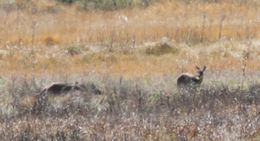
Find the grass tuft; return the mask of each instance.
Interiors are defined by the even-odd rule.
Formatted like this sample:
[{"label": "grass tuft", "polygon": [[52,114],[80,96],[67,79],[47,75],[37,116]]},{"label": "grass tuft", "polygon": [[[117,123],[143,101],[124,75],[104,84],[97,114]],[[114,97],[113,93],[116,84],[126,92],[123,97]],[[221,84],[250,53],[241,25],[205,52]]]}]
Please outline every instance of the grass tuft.
[{"label": "grass tuft", "polygon": [[154,55],[158,56],[166,54],[177,54],[179,50],[178,48],[177,50],[177,48],[173,46],[168,43],[161,43],[159,44],[155,44],[157,45],[147,47],[145,50],[145,54],[150,55]]}]

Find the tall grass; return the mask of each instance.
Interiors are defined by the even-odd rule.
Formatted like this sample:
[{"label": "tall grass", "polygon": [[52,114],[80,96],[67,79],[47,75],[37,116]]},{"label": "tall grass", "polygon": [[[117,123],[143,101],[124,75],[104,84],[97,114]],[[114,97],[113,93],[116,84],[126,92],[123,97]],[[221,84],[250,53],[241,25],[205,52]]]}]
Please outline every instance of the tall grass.
[{"label": "tall grass", "polygon": [[[85,43],[107,43],[112,41],[116,43],[125,44],[131,44],[134,39],[136,44],[151,41],[158,40],[163,37],[167,37],[178,42],[185,42],[193,44],[218,41],[222,39],[242,40],[244,39],[259,38],[259,25],[257,20],[258,12],[256,5],[250,4],[244,4],[240,5],[235,2],[228,2],[206,3],[199,4],[195,2],[189,4],[187,7],[185,3],[177,1],[165,1],[159,2],[142,9],[125,9],[114,11],[100,11],[98,10],[84,11],[77,10],[77,6],[65,6],[57,4],[53,2],[33,1],[33,4],[23,3],[27,8],[9,9],[2,8],[0,16],[2,20],[0,35],[2,36],[1,45],[16,44],[24,44],[29,45],[33,42],[38,45],[64,45],[78,42]],[[239,14],[241,16],[234,16]]]},{"label": "tall grass", "polygon": [[[33,73],[34,74],[51,74],[60,73],[69,75],[72,74],[92,72],[119,74],[129,77],[146,76],[152,76],[164,74],[171,74],[175,75],[184,72],[189,71],[194,72],[194,65],[204,66],[202,65],[207,65],[210,71],[236,71],[241,73],[244,72],[249,75],[254,72],[257,72],[260,66],[258,62],[259,57],[259,44],[257,40],[251,40],[252,44],[251,45],[243,41],[239,42],[235,41],[223,41],[211,44],[199,44],[195,46],[191,46],[188,44],[169,42],[156,42],[144,43],[143,45],[132,48],[132,46],[122,46],[114,43],[113,47],[98,44],[94,45],[74,44],[63,47],[54,46],[46,47],[37,47],[33,48],[33,51],[25,46],[11,46],[7,48],[3,48],[0,53],[1,61],[0,59],[1,65],[0,71],[2,75],[18,74],[25,75]],[[244,49],[250,48],[250,54],[246,60],[244,58]],[[246,67],[244,71],[242,67]]]},{"label": "tall grass", "polygon": [[[260,129],[259,112],[260,94],[259,79],[259,34],[258,1],[209,0],[161,1],[154,3],[150,0],[124,1],[119,0],[95,1],[71,0],[65,1],[73,4],[65,5],[47,0],[28,1],[18,0],[14,2],[0,1],[0,36],[0,139],[5,140],[56,140],[60,141],[71,140],[200,140],[259,140]],[[206,73],[202,87],[196,90],[181,93],[176,87],[176,76],[181,72],[194,70],[194,65],[207,65],[209,69]],[[38,95],[44,86],[54,81],[71,82],[77,80],[87,88],[82,92],[73,92],[58,96],[48,95],[43,103],[39,102]],[[95,96],[93,88],[97,89],[103,94]]]},{"label": "tall grass", "polygon": [[[78,76],[73,79],[81,79],[80,83],[85,84],[93,84],[102,91],[102,95],[95,95],[89,88],[85,91],[71,93],[59,96],[53,96],[49,95],[47,103],[40,112],[35,113],[31,111],[33,108],[33,97],[39,94],[40,88],[49,81],[57,79],[61,81],[72,81],[72,79],[61,76],[57,78],[46,77],[39,79],[27,79],[16,77],[10,78],[6,78],[6,85],[0,88],[2,92],[0,96],[6,99],[0,102],[1,106],[0,136],[4,140],[102,140],[170,140],[234,140],[238,139],[247,140],[255,138],[257,141],[259,134],[259,108],[260,98],[258,93],[260,89],[259,84],[254,83],[252,79],[248,81],[249,87],[246,89],[241,89],[237,87],[232,88],[228,85],[219,86],[212,84],[204,84],[199,90],[188,93],[179,93],[175,86],[175,77],[158,77],[154,78],[150,77],[143,79],[130,79],[109,75],[88,74],[83,77]],[[222,78],[217,81],[227,81]]]}]

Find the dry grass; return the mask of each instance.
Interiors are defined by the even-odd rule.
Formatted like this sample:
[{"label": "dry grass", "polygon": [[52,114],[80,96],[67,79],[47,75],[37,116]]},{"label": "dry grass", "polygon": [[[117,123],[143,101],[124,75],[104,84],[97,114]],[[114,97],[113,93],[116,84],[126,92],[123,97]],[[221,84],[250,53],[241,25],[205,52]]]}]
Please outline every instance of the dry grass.
[{"label": "dry grass", "polygon": [[[145,9],[122,10],[109,12],[107,11],[85,12],[76,10],[72,8],[67,8],[71,10],[59,10],[55,13],[45,12],[40,10],[34,14],[30,11],[24,10],[18,11],[12,10],[7,12],[2,10],[1,17],[4,18],[1,29],[2,40],[2,44],[11,43],[17,43],[30,45],[33,39],[35,43],[48,45],[53,44],[63,45],[79,42],[87,43],[110,42],[109,41],[127,43],[134,39],[137,43],[159,39],[166,36],[178,42],[190,42],[195,43],[203,41],[217,41],[221,38],[234,39],[259,38],[259,22],[258,17],[259,10],[253,5],[239,5],[235,3],[214,3],[212,4],[196,3],[188,5],[177,2],[165,2],[158,3]],[[9,29],[11,25],[13,28]],[[33,6],[28,8],[34,8]]]},{"label": "dry grass", "polygon": [[[18,9],[14,4],[0,4],[0,35],[0,139],[5,140],[56,140],[60,141],[69,140],[198,140],[246,140],[259,141],[260,126],[259,115],[259,85],[260,51],[259,2],[250,0],[207,2],[207,0],[184,1],[173,0],[175,1],[162,0],[144,9],[138,8],[123,9],[115,11],[81,11],[77,5],[61,5],[49,0],[31,0],[29,4],[22,0],[17,0]],[[47,105],[42,107],[35,113],[35,102],[40,91],[45,85],[55,81],[72,82],[77,81],[83,84],[93,84],[102,91],[102,95],[93,95],[89,87],[85,92],[76,92],[61,96],[48,96]],[[183,95],[176,89],[176,79],[178,74],[187,71],[194,72],[194,65],[207,65],[208,69],[205,75],[201,89]]]},{"label": "dry grass", "polygon": [[[141,79],[127,79],[123,77],[90,73],[83,76],[71,76],[67,77],[61,76],[52,77],[48,76],[35,77],[30,79],[18,77],[5,77],[4,81],[6,85],[1,85],[1,99],[6,99],[0,102],[1,106],[0,137],[4,140],[58,140],[62,141],[67,140],[111,140],[115,139],[120,140],[203,140],[234,140],[238,139],[243,140],[258,139],[259,133],[259,106],[260,98],[258,94],[260,89],[259,84],[255,83],[257,74],[254,74],[246,80],[248,88],[242,89],[238,87],[231,88],[231,83],[227,84],[224,83],[230,79],[239,83],[234,76],[239,75],[235,73],[230,73],[228,77],[216,79],[214,75],[208,76],[206,81],[203,85],[200,90],[182,94],[177,91],[175,85],[176,77],[163,76],[157,77],[148,77]],[[40,88],[50,81],[73,81],[76,79],[80,80],[81,85],[90,83],[96,85],[98,89],[102,90],[102,95],[95,95],[90,91],[76,92],[61,96],[50,96],[45,107],[38,114],[31,113],[34,103],[33,98],[40,92]],[[224,85],[216,85],[216,82],[222,83]]]},{"label": "dry grass", "polygon": [[[178,73],[184,69],[190,70],[194,68],[189,66],[189,64],[208,64],[213,70],[225,68],[232,69],[240,69],[241,63],[240,57],[238,57],[241,53],[236,46],[242,46],[240,50],[245,49],[245,46],[249,47],[254,54],[249,58],[247,68],[253,71],[259,69],[259,50],[257,50],[260,33],[259,21],[257,3],[248,2],[243,4],[229,1],[213,3],[197,2],[187,4],[177,1],[162,1],[155,4],[144,9],[137,8],[113,11],[84,11],[78,10],[76,5],[71,7],[56,4],[55,2],[31,1],[34,3],[25,3],[21,0],[18,7],[25,7],[16,9],[14,5],[3,5],[0,11],[1,25],[0,24],[1,66],[0,72],[5,73],[16,72],[23,73],[33,72],[35,73],[52,72],[69,73],[73,72],[92,71],[107,73],[123,73],[131,75],[139,74],[144,75],[150,70],[154,70],[150,73]],[[154,41],[159,43],[166,38],[171,44],[173,54],[167,54],[167,49],[160,53],[155,49],[150,50],[146,48],[146,54],[142,54],[144,49],[148,46],[154,48]],[[210,47],[219,46],[219,49],[214,48],[209,54]],[[156,57],[150,54],[160,54]],[[102,52],[106,49],[110,53]],[[151,43],[153,45],[145,45]],[[236,53],[232,53],[234,49]]]},{"label": "dry grass", "polygon": [[[1,58],[0,62],[1,66],[0,71],[2,75],[16,73],[23,75],[32,73],[35,75],[44,73],[45,74],[53,74],[57,73],[69,75],[73,73],[78,74],[76,73],[96,72],[106,74],[122,74],[129,77],[148,76],[167,74],[178,74],[187,71],[195,71],[194,66],[198,65],[202,66],[207,65],[210,71],[233,70],[239,72],[243,72],[243,67],[246,63],[245,73],[250,73],[259,70],[260,65],[259,60],[260,53],[258,40],[251,40],[250,44],[246,41],[236,42],[238,41],[222,41],[221,43],[203,44],[193,45],[191,48],[189,44],[163,43],[153,43],[145,44],[135,48],[123,47],[118,46],[111,49],[110,47],[81,45],[75,45],[64,48],[56,47],[40,47],[32,49],[24,47],[3,48],[1,51]],[[244,52],[248,49],[248,57],[244,62],[243,57]]]}]

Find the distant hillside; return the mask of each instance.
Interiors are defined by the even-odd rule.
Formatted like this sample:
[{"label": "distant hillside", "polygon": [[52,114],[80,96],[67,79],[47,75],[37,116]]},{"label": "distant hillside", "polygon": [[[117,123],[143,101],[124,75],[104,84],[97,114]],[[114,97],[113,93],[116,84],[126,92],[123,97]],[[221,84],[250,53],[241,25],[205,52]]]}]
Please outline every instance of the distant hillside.
[{"label": "distant hillside", "polygon": [[155,3],[163,3],[167,2],[176,3],[190,4],[194,5],[199,4],[207,4],[226,3],[242,5],[249,5],[253,6],[258,7],[260,6],[260,1],[256,0],[236,0],[238,1],[230,0],[7,0],[0,0],[0,8],[3,8],[8,10],[19,9],[30,9],[30,7],[46,10],[53,10],[64,9],[63,5],[64,6],[68,8],[67,6],[72,7],[76,7],[77,9],[84,10],[92,10],[96,9],[101,10],[110,10],[108,11],[128,8],[132,8],[136,7],[143,8],[154,4]]},{"label": "distant hillside", "polygon": [[159,1],[157,0],[56,0],[64,3],[71,4],[76,3],[80,5],[82,8],[91,10],[92,9],[97,9],[112,10],[124,8],[135,7],[135,6],[139,6],[144,7],[142,6],[147,6],[156,1]]}]

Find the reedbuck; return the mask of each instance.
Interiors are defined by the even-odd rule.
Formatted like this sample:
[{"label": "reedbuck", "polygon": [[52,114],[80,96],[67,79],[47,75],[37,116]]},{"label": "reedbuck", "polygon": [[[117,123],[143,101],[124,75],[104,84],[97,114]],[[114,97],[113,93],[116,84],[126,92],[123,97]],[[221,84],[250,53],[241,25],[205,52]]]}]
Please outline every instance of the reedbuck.
[{"label": "reedbuck", "polygon": [[196,68],[198,70],[198,74],[197,75],[193,75],[188,73],[184,73],[179,76],[177,80],[177,84],[178,88],[194,88],[198,86],[200,86],[201,82],[202,84],[203,79],[203,75],[205,70],[206,70],[206,66],[203,67],[203,69],[200,69],[197,65]]},{"label": "reedbuck", "polygon": [[71,92],[78,91],[82,91],[82,89],[78,84],[78,82],[75,82],[75,84],[65,83],[54,83],[46,87],[41,91],[39,95],[36,96],[36,100],[34,104],[33,112],[37,113],[43,110],[46,105],[47,101],[48,95],[57,95],[65,94]]},{"label": "reedbuck", "polygon": [[75,84],[65,83],[54,83],[46,87],[41,91],[40,95],[43,95],[45,93],[56,95],[60,95],[61,94],[70,92],[75,91],[81,91],[82,89],[78,84],[78,82],[75,82]]}]

